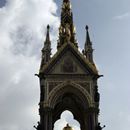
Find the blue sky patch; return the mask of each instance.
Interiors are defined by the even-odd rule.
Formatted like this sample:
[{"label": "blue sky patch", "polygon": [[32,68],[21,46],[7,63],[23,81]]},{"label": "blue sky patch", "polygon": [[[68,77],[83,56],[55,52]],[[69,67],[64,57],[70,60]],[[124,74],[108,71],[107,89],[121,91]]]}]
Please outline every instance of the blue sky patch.
[{"label": "blue sky patch", "polygon": [[0,8],[4,7],[6,3],[6,0],[0,0]]}]

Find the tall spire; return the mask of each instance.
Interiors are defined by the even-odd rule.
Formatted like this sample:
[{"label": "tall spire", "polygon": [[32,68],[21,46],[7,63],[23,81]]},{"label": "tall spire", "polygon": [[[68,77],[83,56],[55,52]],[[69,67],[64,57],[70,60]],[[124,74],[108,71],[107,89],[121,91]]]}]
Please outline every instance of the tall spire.
[{"label": "tall spire", "polygon": [[52,43],[50,41],[50,37],[49,33],[50,27],[51,26],[47,25],[47,30],[46,39],[45,43],[50,43],[48,44]]},{"label": "tall spire", "polygon": [[71,8],[70,0],[63,0],[61,15],[61,24],[59,28],[59,38],[57,47],[58,49],[65,43],[71,42],[73,44],[77,47],[78,47],[77,42],[75,38],[75,33],[76,35],[75,28],[73,22],[73,14]]},{"label": "tall spire", "polygon": [[86,39],[84,48],[83,53],[90,62],[93,63],[93,53],[92,42],[91,42],[88,30],[89,29],[87,25],[86,27]]},{"label": "tall spire", "polygon": [[47,24],[47,29],[46,38],[44,44],[44,46],[42,50],[42,60],[41,67],[49,61],[51,57],[50,58],[51,54],[51,44],[49,30],[50,30],[50,26],[48,25]]},{"label": "tall spire", "polygon": [[90,40],[89,32],[88,31],[89,27],[86,25],[86,39],[85,44],[89,46],[92,46],[92,44]]}]

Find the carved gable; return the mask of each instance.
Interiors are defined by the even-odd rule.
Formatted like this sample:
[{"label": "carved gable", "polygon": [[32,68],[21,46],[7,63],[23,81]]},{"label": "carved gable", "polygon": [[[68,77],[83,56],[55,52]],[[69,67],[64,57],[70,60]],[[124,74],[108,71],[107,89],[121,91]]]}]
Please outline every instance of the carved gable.
[{"label": "carved gable", "polygon": [[79,61],[75,55],[74,54],[73,55],[71,51],[67,51],[51,69],[49,73],[54,74],[85,74],[89,73],[87,71]]},{"label": "carved gable", "polygon": [[70,43],[65,43],[63,47],[59,49],[59,50],[51,59],[47,64],[42,67],[41,66],[40,73],[41,74],[91,74],[98,75],[98,72],[94,64],[90,63],[77,49],[77,48]]}]

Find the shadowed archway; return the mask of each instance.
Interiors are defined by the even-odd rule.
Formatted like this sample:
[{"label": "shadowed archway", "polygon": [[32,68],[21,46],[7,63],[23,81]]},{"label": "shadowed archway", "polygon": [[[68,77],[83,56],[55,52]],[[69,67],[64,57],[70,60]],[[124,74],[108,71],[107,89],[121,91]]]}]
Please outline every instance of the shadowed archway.
[{"label": "shadowed archway", "polygon": [[87,117],[87,111],[90,106],[88,99],[89,96],[83,94],[87,94],[86,90],[85,90],[79,85],[74,84],[70,83],[66,83],[56,87],[52,92],[50,95],[50,106],[51,106],[53,110],[52,111],[52,123],[54,127],[54,123],[59,119],[60,119],[60,116],[63,111],[68,110],[72,112],[75,120],[76,120],[80,123],[81,127],[81,130],[83,130],[87,128],[88,127],[88,123],[86,122],[89,122]]}]

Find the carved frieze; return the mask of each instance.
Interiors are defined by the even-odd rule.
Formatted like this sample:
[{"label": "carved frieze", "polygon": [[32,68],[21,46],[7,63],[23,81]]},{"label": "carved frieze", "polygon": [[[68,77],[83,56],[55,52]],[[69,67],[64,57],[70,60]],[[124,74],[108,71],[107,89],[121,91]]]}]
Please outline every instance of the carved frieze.
[{"label": "carved frieze", "polygon": [[58,81],[56,82],[57,81],[53,82],[55,81],[50,81],[49,83],[48,81],[48,85],[49,89],[48,87],[49,92],[55,87],[59,84],[63,82]]},{"label": "carved frieze", "polygon": [[91,92],[90,87],[91,87],[89,82],[75,82],[87,90],[90,95]]},{"label": "carved frieze", "polygon": [[67,56],[64,60],[63,64],[61,66],[61,71],[67,73],[73,73],[77,72],[77,67],[74,63],[72,59],[73,58],[68,57]]}]

